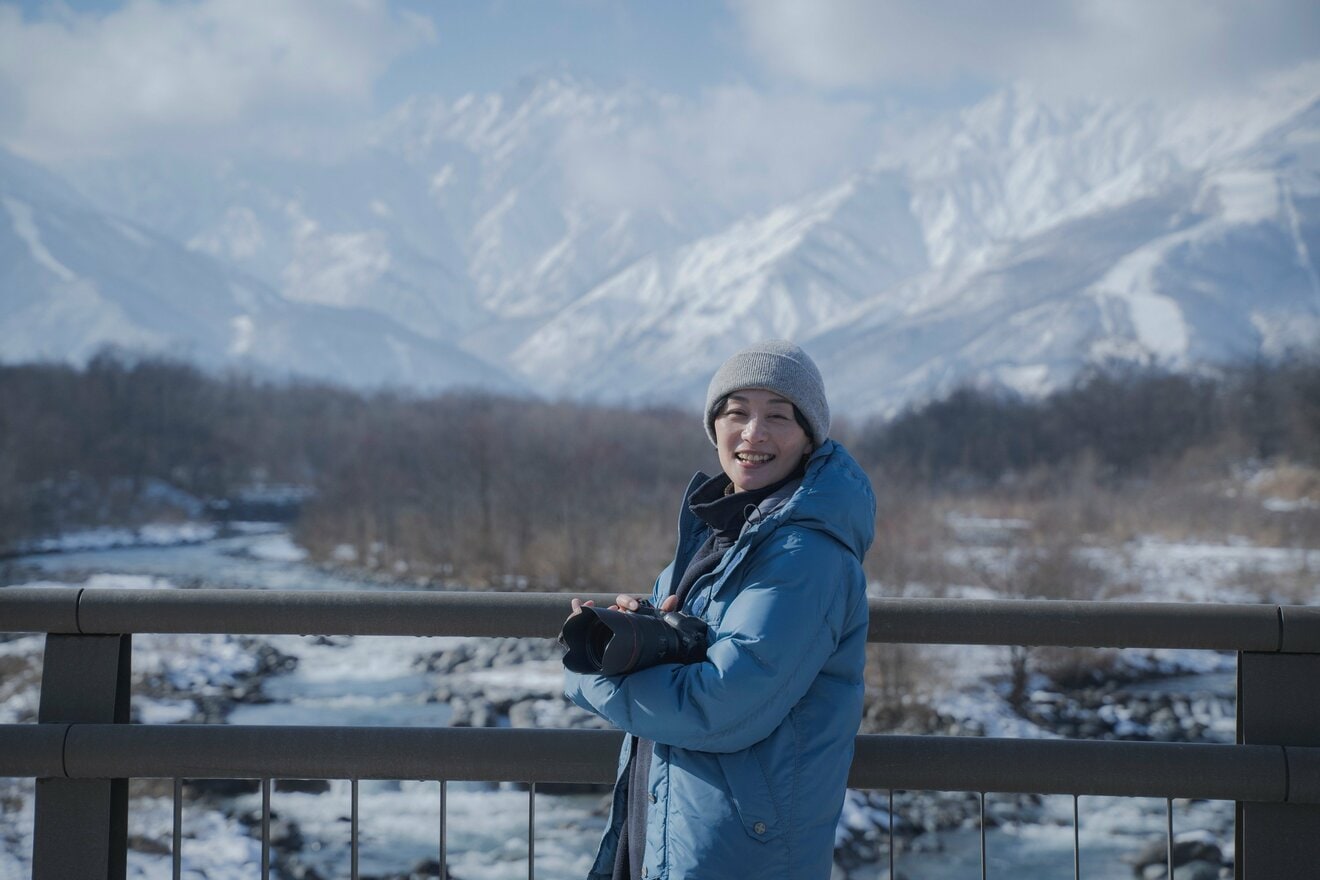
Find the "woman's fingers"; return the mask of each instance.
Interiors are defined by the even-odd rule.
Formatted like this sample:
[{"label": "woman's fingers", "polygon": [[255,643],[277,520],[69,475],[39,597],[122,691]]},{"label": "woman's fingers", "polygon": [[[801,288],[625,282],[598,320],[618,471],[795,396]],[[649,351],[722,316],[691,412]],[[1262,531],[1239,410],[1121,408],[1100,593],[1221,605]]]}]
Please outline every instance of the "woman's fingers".
[{"label": "woman's fingers", "polygon": [[571,599],[572,611],[570,616],[575,616],[581,613],[582,608],[594,606],[594,600],[588,600],[584,603],[578,598],[575,597]]},{"label": "woman's fingers", "polygon": [[[634,597],[626,594],[618,594],[615,599],[615,604],[611,606],[611,610],[637,611],[640,606],[640,602]],[[660,611],[669,611],[677,609],[678,605],[678,600],[676,596],[668,596],[662,603],[660,607]]]}]

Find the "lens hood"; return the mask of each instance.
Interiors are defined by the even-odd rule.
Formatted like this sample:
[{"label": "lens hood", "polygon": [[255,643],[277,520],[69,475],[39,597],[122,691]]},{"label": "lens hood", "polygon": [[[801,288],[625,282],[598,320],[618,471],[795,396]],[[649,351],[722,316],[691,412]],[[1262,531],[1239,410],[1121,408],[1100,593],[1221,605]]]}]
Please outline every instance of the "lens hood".
[{"label": "lens hood", "polygon": [[690,663],[705,659],[706,625],[697,618],[677,612],[658,614],[648,602],[634,612],[583,606],[580,613],[572,616],[565,622],[558,641],[568,649],[562,661],[569,671],[587,674],[620,675],[662,663]]}]

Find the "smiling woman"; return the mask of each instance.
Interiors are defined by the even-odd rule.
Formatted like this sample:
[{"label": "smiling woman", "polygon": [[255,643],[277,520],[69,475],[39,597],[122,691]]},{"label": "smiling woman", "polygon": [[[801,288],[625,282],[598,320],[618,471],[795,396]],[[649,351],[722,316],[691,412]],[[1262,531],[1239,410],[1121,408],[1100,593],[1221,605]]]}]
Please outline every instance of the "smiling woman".
[{"label": "smiling woman", "polygon": [[[683,639],[704,631],[705,650],[665,650],[617,675],[582,673],[573,641],[585,606],[576,599],[563,635],[572,652],[566,659],[566,695],[632,735],[625,740],[609,824],[589,880],[686,877],[829,878],[834,840],[861,712],[868,612],[861,562],[874,537],[875,500],[867,477],[843,447],[828,438],[830,416],[821,376],[811,358],[796,345],[776,339],[733,354],[716,373],[708,390],[704,427],[717,448],[723,474],[693,479],[680,511],[678,552],[654,584],[649,603]],[[656,613],[631,596],[619,595],[612,611]],[[614,615],[614,640],[638,637]]]}]

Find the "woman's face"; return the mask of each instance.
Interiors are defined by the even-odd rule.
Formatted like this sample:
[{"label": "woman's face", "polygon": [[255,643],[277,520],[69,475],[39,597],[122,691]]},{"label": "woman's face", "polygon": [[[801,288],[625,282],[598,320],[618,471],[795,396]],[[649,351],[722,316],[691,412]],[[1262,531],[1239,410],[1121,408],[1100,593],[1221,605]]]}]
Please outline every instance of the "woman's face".
[{"label": "woman's face", "polygon": [[775,393],[764,389],[737,390],[728,397],[714,421],[718,452],[722,470],[731,479],[737,491],[747,491],[768,486],[788,476],[812,449],[810,438],[796,420],[791,402]]}]

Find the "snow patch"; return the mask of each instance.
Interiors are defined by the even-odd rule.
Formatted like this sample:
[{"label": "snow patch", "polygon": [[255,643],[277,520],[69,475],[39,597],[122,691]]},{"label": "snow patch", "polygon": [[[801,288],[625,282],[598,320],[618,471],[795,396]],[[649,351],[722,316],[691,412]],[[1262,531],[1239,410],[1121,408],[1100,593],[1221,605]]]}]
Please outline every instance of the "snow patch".
[{"label": "snow patch", "polygon": [[230,320],[230,324],[232,332],[231,340],[227,351],[230,356],[241,356],[250,353],[253,347],[254,335],[254,323],[251,315],[244,315],[236,316]]},{"label": "snow patch", "polygon": [[454,170],[452,164],[446,164],[439,171],[432,175],[429,184],[430,192],[432,196],[439,196],[451,181],[454,175]]},{"label": "snow patch", "polygon": [[126,547],[149,546],[165,546],[200,543],[214,539],[217,534],[217,528],[213,524],[195,523],[151,524],[136,528],[117,528],[105,527],[76,531],[57,536],[34,540],[19,546],[19,553],[61,553],[102,550]]},{"label": "snow patch", "polygon": [[10,216],[15,233],[25,243],[32,258],[40,265],[66,282],[77,281],[78,275],[58,261],[45,246],[35,222],[31,206],[9,196],[5,196],[1,200]]},{"label": "snow patch", "polygon": [[258,538],[247,545],[246,552],[250,557],[273,562],[303,562],[309,555],[305,549],[296,545],[286,532],[281,532]]},{"label": "snow patch", "polygon": [[1266,221],[1278,217],[1281,201],[1277,177],[1272,171],[1261,169],[1233,169],[1220,172],[1207,179],[1204,189],[1212,195],[1218,206],[1218,212],[1223,221],[1236,224],[1248,224]]}]

